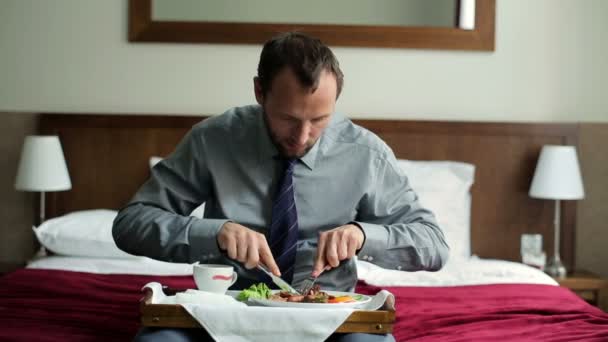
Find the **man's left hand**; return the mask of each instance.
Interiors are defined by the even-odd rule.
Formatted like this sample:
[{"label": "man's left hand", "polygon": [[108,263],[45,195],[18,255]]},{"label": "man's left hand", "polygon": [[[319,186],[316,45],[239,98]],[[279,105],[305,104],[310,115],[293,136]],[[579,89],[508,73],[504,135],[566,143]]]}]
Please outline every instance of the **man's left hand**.
[{"label": "man's left hand", "polygon": [[365,236],[361,228],[353,224],[349,224],[327,231],[319,233],[319,238],[317,252],[313,269],[312,276],[317,277],[325,270],[337,267],[342,260],[351,259],[362,246],[364,242]]}]

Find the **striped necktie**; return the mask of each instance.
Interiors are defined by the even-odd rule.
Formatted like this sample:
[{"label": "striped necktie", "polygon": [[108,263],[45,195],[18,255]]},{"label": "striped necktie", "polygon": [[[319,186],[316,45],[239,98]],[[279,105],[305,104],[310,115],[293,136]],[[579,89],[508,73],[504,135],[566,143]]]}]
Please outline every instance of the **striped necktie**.
[{"label": "striped necktie", "polygon": [[282,278],[289,283],[293,280],[293,275],[296,252],[296,248],[298,237],[298,225],[297,214],[294,195],[293,172],[297,159],[282,159],[284,166],[284,171],[277,189],[276,195],[273,202],[272,215],[269,238],[269,244],[274,258],[281,271]]}]

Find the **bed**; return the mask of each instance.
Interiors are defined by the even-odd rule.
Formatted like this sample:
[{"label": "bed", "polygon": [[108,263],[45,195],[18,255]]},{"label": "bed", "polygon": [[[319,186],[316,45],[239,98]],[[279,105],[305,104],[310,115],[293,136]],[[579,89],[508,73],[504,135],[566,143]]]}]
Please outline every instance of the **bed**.
[{"label": "bed", "polygon": [[[397,318],[393,334],[398,341],[483,341],[487,340],[608,341],[608,314],[590,305],[537,269],[519,263],[519,240],[522,233],[540,233],[543,237],[546,252],[552,253],[552,204],[528,198],[527,192],[538,154],[543,144],[577,144],[577,125],[563,124],[439,122],[381,120],[357,120],[359,124],[377,133],[392,147],[422,200],[438,212],[438,220],[447,228],[454,255],[442,271],[435,273],[380,269],[359,255],[357,292],[371,295],[384,288],[396,296]],[[41,244],[55,253],[36,257],[28,266],[0,278],[0,341],[113,341],[130,340],[139,328],[139,301],[143,284],[154,281],[176,288],[194,288],[191,265],[166,263],[123,254],[112,245],[109,229],[115,210],[124,204],[148,176],[151,157],[168,155],[186,131],[202,117],[128,115],[44,114],[40,116],[40,131],[60,136],[73,183],[73,190],[48,194],[47,217],[54,218],[34,230]],[[574,264],[575,201],[562,202],[563,237],[560,253],[570,270]],[[434,172],[434,182],[424,182]]]}]

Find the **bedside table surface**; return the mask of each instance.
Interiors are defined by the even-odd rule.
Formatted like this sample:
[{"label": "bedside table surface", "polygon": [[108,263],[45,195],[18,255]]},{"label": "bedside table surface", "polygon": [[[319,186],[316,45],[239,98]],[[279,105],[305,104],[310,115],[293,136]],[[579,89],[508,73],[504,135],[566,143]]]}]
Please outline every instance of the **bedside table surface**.
[{"label": "bedside table surface", "polygon": [[577,270],[572,273],[568,274],[566,278],[554,278],[559,284],[561,286],[567,287],[573,290],[600,289],[608,288],[608,280],[604,279],[597,275],[593,273],[583,270]]}]

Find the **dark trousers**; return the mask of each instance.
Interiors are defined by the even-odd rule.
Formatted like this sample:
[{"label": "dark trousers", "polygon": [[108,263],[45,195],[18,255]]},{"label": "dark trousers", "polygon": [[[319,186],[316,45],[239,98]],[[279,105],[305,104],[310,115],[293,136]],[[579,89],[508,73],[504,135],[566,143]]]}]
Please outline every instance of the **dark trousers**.
[{"label": "dark trousers", "polygon": [[[163,328],[142,328],[135,337],[134,342],[162,342],[166,341],[185,342],[191,342],[195,341],[200,342],[214,341],[212,337],[207,333],[205,329],[185,329]],[[331,342],[394,342],[395,340],[392,335],[383,335],[359,333],[339,334],[337,333],[330,336],[326,341]]]}]

